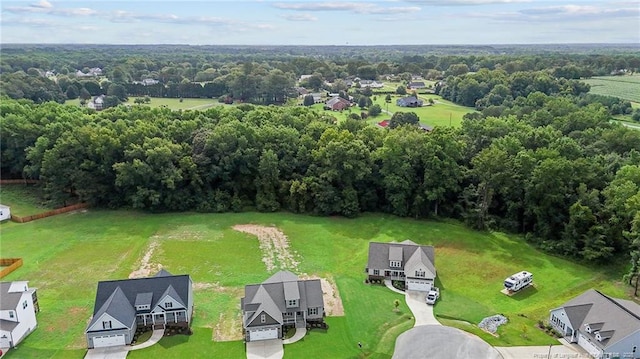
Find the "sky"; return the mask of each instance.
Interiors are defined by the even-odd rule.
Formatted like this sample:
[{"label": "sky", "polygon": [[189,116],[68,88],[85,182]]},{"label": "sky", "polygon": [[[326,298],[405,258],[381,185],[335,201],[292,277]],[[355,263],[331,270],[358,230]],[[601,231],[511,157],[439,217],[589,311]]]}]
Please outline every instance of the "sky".
[{"label": "sky", "polygon": [[82,1],[60,0],[9,1],[3,0],[1,4],[0,29],[0,43],[149,44],[234,45],[354,45],[495,44],[610,43],[640,43],[640,0],[383,0],[357,1],[225,0],[175,1],[159,0],[88,0]]}]

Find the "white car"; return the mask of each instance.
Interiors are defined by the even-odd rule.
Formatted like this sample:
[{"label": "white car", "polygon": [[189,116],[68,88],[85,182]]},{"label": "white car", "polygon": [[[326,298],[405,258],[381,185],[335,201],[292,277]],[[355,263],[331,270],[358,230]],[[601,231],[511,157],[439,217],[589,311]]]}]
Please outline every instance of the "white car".
[{"label": "white car", "polygon": [[426,298],[426,303],[433,306],[439,297],[439,288],[435,287],[431,287],[433,288],[427,293]]}]

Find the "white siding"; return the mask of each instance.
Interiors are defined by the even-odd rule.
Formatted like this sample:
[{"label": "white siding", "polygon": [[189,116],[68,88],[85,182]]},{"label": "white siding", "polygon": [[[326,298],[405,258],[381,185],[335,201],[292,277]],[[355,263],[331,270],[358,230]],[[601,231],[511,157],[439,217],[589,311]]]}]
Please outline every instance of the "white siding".
[{"label": "white siding", "polygon": [[[86,331],[89,332],[94,332],[107,330],[124,329],[129,329],[129,327],[114,318],[107,313],[103,313],[99,319]],[[103,322],[111,321],[111,328],[104,328]]]},{"label": "white siding", "polygon": [[11,218],[10,207],[0,205],[0,221],[7,220]]},{"label": "white siding", "polygon": [[585,336],[581,333],[578,336],[578,345],[579,345],[595,358],[600,358],[602,355],[602,351],[595,345]]},{"label": "white siding", "polygon": [[[14,346],[21,342],[23,339],[37,327],[37,322],[32,300],[32,296],[31,292],[24,292],[22,295],[15,312],[16,317],[19,322],[12,332],[13,344]],[[26,307],[22,307],[25,302],[27,303]]]},{"label": "white siding", "polygon": [[[159,301],[158,300],[158,304],[152,311],[152,313],[161,313],[165,312],[164,307],[166,310],[187,309],[175,299],[170,296],[171,295],[167,295],[164,297]],[[171,303],[169,308],[167,307],[166,303]]]}]

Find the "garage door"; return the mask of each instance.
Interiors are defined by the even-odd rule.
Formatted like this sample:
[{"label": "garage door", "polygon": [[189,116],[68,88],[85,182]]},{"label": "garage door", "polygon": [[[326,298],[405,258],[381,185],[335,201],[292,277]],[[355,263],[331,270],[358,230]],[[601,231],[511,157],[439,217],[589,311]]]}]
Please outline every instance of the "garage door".
[{"label": "garage door", "polygon": [[592,343],[590,342],[588,338],[581,334],[579,334],[578,340],[578,344],[594,357],[598,358],[602,355],[602,351]]},{"label": "garage door", "polygon": [[9,344],[11,343],[8,337],[4,336],[2,337],[0,337],[0,348],[10,348],[11,345]]},{"label": "garage door", "polygon": [[273,339],[277,339],[278,337],[278,330],[277,328],[274,328],[270,329],[258,330],[250,331],[250,341],[255,341]]},{"label": "garage door", "polygon": [[125,345],[125,338],[124,334],[119,334],[121,335],[102,336],[98,337],[94,337],[93,340],[94,348],[106,347],[113,346]]},{"label": "garage door", "polygon": [[431,283],[429,282],[411,280],[407,280],[407,289],[409,290],[422,291],[429,291],[431,288]]}]

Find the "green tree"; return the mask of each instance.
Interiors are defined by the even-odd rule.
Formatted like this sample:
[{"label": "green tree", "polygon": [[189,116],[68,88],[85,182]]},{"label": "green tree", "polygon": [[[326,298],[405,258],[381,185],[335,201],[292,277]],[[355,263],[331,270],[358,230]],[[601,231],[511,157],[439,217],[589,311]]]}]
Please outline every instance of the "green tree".
[{"label": "green tree", "polygon": [[419,118],[416,113],[412,112],[395,112],[391,118],[389,124],[389,128],[393,129],[394,128],[404,125],[417,125],[419,122]]},{"label": "green tree", "polygon": [[377,116],[381,114],[382,110],[379,104],[375,104],[371,106],[370,106],[368,110],[368,115],[372,117],[373,117]]},{"label": "green tree", "polygon": [[280,204],[278,200],[277,191],[280,185],[279,178],[279,169],[278,158],[274,151],[270,149],[263,151],[258,164],[258,175],[256,178],[255,183],[257,191],[256,196],[256,206],[259,211],[266,212],[273,212],[279,210]]},{"label": "green tree", "polygon": [[311,106],[315,103],[313,95],[309,94],[310,95],[306,95],[303,100],[303,105],[306,106]]},{"label": "green tree", "polygon": [[402,95],[406,95],[407,93],[406,88],[403,86],[399,86],[396,90],[396,94]]}]

